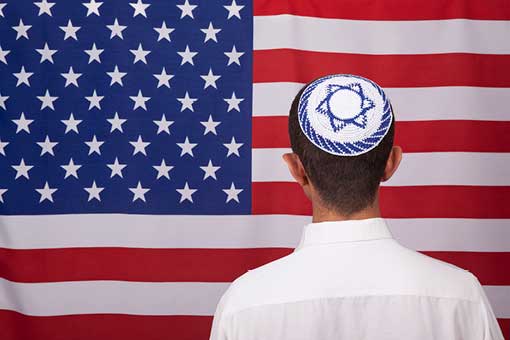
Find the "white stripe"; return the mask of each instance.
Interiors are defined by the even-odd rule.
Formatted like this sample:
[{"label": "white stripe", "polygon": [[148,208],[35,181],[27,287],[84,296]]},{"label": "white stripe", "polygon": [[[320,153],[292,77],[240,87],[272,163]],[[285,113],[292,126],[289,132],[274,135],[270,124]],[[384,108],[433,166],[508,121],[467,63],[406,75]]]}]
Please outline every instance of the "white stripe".
[{"label": "white stripe", "polygon": [[486,186],[506,186],[510,185],[510,178],[508,168],[510,161],[510,153],[480,153],[458,152],[437,152],[433,153],[408,153],[404,154],[400,165],[393,177],[382,185],[393,186],[426,185],[463,185]]},{"label": "white stripe", "polygon": [[394,238],[398,240],[401,244],[411,249],[419,251],[460,251],[483,252],[506,252],[510,251],[510,231],[508,219],[432,219],[386,219],[390,230]]},{"label": "white stripe", "polygon": [[259,50],[285,48],[323,52],[332,52],[370,54],[421,54],[462,52],[467,53],[510,54],[510,45],[507,40],[510,35],[510,21],[452,19],[448,20],[397,21],[378,21],[331,19],[304,17],[289,15],[276,15],[274,16],[255,16],[254,21],[254,49]]},{"label": "white stripe", "polygon": [[[295,248],[299,242],[303,226],[310,222],[311,218],[307,216],[275,215],[233,216],[121,215],[100,214],[98,215],[51,215],[29,216],[3,216],[0,220],[0,247],[16,249],[36,249],[82,247],[180,248],[255,248],[274,247]],[[387,219],[392,235],[405,246],[416,250],[445,251],[510,252],[510,236],[509,219],[429,219]]]},{"label": "white stripe", "polygon": [[486,293],[494,313],[497,318],[510,318],[510,286],[483,286],[485,293]]},{"label": "white stripe", "polygon": [[294,247],[298,242],[302,227],[309,222],[310,217],[279,215],[210,215],[134,215],[112,214],[85,214],[77,215],[1,216],[0,221],[0,247],[19,249],[34,249],[80,247],[130,247],[153,248],[237,248],[278,247]]},{"label": "white stripe", "polygon": [[278,247],[294,247],[298,242],[302,227],[309,222],[310,218],[301,216],[273,215],[150,215],[100,214],[70,215],[0,216],[0,247],[18,249],[34,249],[80,247],[129,247],[152,248],[237,248]]},{"label": "white stripe", "polygon": [[16,311],[27,315],[40,316],[68,315],[73,314],[115,313],[139,315],[212,315],[221,296],[228,287],[229,283],[174,282],[168,283],[158,283],[111,281],[89,281],[46,283],[16,283],[0,278],[0,309],[6,309]]},{"label": "white stripe", "polygon": [[[384,88],[390,99],[398,121],[443,120],[483,120],[506,121],[510,120],[510,110],[507,104],[510,93],[510,88],[455,87],[428,87],[423,88]],[[253,116],[287,116],[292,100],[304,84],[289,82],[279,82],[277,83],[255,83],[253,89]]]},{"label": "white stripe", "polygon": [[[79,314],[116,313],[138,315],[213,315],[217,304],[221,296],[228,287],[230,283],[204,283],[190,282],[168,283],[152,283],[109,281],[93,281],[42,283],[16,283],[0,278],[0,309],[13,310],[27,315],[40,316],[49,316]],[[503,318],[510,317],[510,286],[483,286],[497,317]]]},{"label": "white stripe", "polygon": [[[465,185],[488,186],[510,186],[510,179],[508,168],[510,161],[510,153],[480,153],[458,152],[429,152],[427,153],[408,153],[404,154],[400,165],[393,177],[387,182],[382,183],[383,186],[436,185]],[[282,159],[282,155],[291,150],[284,148],[272,148],[268,149],[252,149],[252,181],[257,182],[294,182],[286,165]]]}]

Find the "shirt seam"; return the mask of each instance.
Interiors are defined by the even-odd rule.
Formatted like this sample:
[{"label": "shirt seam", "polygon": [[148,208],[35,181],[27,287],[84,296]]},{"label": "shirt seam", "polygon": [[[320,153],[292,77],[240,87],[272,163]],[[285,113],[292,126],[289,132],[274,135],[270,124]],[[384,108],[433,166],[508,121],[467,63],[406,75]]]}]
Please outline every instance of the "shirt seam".
[{"label": "shirt seam", "polygon": [[365,239],[355,239],[338,241],[326,242],[306,243],[306,240],[302,247],[319,246],[344,243],[354,243],[372,241],[394,239],[391,235],[387,237],[381,237]]},{"label": "shirt seam", "polygon": [[339,244],[345,245],[350,244],[354,246],[364,242],[374,241],[391,240],[395,240],[394,238],[390,236],[391,237],[386,237],[370,239],[360,239],[356,240],[340,241],[326,242],[310,243],[306,244],[306,243],[298,245],[294,250],[294,252],[300,251],[304,249],[319,247],[329,246],[334,245],[341,245]]},{"label": "shirt seam", "polygon": [[367,297],[376,296],[376,297],[389,296],[395,297],[396,296],[410,296],[431,298],[442,299],[463,301],[475,304],[480,304],[480,301],[466,298],[436,296],[430,295],[404,294],[384,294],[380,295],[374,294],[364,294],[360,295],[356,295],[338,296],[336,297],[334,296],[304,299],[284,302],[280,302],[261,304],[254,305],[240,309],[230,312],[224,314],[224,319],[238,313],[251,309],[258,307],[265,306],[272,306],[285,304],[292,303],[296,303],[309,301],[326,299],[335,298],[363,297]]}]

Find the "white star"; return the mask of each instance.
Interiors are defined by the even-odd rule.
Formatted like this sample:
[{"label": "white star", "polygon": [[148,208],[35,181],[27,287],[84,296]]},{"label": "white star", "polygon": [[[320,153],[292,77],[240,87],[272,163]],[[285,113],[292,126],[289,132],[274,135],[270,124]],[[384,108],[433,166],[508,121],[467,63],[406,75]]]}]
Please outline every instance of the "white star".
[{"label": "white star", "polygon": [[165,116],[163,113],[161,120],[156,120],[152,121],[158,126],[158,129],[157,134],[164,132],[170,135],[169,127],[175,122],[173,121],[167,121]]},{"label": "white star", "polygon": [[87,12],[86,16],[88,17],[89,15],[94,14],[98,16],[100,16],[99,7],[104,3],[102,2],[97,2],[94,0],[90,0],[90,2],[88,3],[83,3],[84,6],[87,7]]},{"label": "white star", "polygon": [[114,163],[112,164],[107,164],[107,165],[111,170],[111,178],[112,178],[117,175],[118,176],[122,178],[123,178],[122,170],[127,166],[126,164],[122,164],[118,162],[118,158],[116,156]]},{"label": "white star", "polygon": [[227,195],[226,203],[227,203],[232,200],[234,200],[239,203],[239,200],[238,195],[244,190],[242,189],[236,189],[236,188],[233,182],[232,181],[231,187],[228,189],[223,189],[223,190]]},{"label": "white star", "polygon": [[213,115],[210,115],[207,121],[201,121],[200,123],[205,127],[204,131],[204,135],[208,134],[210,132],[214,134],[215,135],[217,135],[216,128],[221,122],[217,121],[213,121],[212,116]]},{"label": "white star", "polygon": [[144,97],[141,91],[142,90],[139,90],[137,96],[130,96],[130,99],[134,101],[135,102],[134,105],[133,110],[135,110],[139,107],[140,107],[145,110],[147,110],[146,105],[146,101],[150,100],[150,97]]},{"label": "white star", "polygon": [[133,17],[136,17],[137,15],[141,15],[147,18],[146,11],[145,13],[146,9],[151,5],[149,4],[145,4],[140,0],[138,0],[137,3],[130,3],[134,10]]},{"label": "white star", "polygon": [[116,65],[113,71],[111,72],[106,72],[111,78],[110,86],[111,86],[117,83],[123,86],[122,78],[128,73],[124,72],[120,72],[117,65]]},{"label": "white star", "polygon": [[169,88],[170,88],[170,86],[169,82],[174,76],[175,75],[167,74],[164,66],[160,74],[154,74],[154,77],[158,79],[158,83],[157,88],[162,87],[160,86],[165,86]]},{"label": "white star", "polygon": [[157,41],[164,39],[170,42],[170,40],[171,42],[170,35],[175,29],[173,28],[169,28],[167,27],[165,22],[163,22],[160,28],[156,27],[154,27],[154,29],[159,35],[158,34],[158,39]]},{"label": "white star", "polygon": [[95,152],[96,153],[99,155],[101,155],[100,148],[104,142],[105,141],[98,141],[96,137],[96,135],[94,135],[92,140],[88,142],[85,142],[89,148],[88,156]]},{"label": "white star", "polygon": [[16,40],[17,40],[22,37],[29,39],[28,34],[28,30],[33,26],[29,25],[24,25],[24,24],[21,18],[18,25],[19,26],[15,26],[11,27],[17,32]]},{"label": "white star", "polygon": [[65,78],[66,80],[66,82],[64,86],[66,87],[70,85],[75,85],[73,86],[79,87],[78,82],[78,78],[81,77],[82,73],[75,73],[73,70],[72,65],[69,69],[68,73],[61,73],[61,76]]},{"label": "white star", "polygon": [[61,120],[62,123],[66,125],[65,134],[66,134],[71,131],[73,131],[79,134],[78,127],[78,125],[83,121],[81,120],[76,120],[73,115],[73,113],[70,113],[69,119],[65,120]]},{"label": "white star", "polygon": [[192,65],[194,65],[193,58],[199,52],[191,52],[188,45],[186,45],[185,51],[181,52],[177,52],[182,58],[181,62],[181,66],[185,64],[185,63],[189,63]]},{"label": "white star", "polygon": [[95,181],[93,181],[92,186],[88,188],[84,188],[84,190],[88,192],[89,196],[88,197],[88,201],[91,201],[92,199],[96,199],[99,201],[101,201],[100,194],[104,189],[104,187],[97,187]]},{"label": "white star", "polygon": [[3,17],[4,17],[3,10],[3,8],[8,4],[4,3],[0,3],[0,16]]},{"label": "white star", "polygon": [[28,172],[34,167],[30,165],[26,165],[23,158],[22,158],[20,163],[19,165],[15,165],[11,166],[16,170],[17,173],[16,174],[15,179],[18,179],[20,177],[24,177],[29,180],[29,176]]},{"label": "white star", "polygon": [[30,85],[29,78],[35,73],[30,72],[26,72],[24,67],[23,65],[19,73],[13,73],[14,76],[18,79],[17,82],[16,87],[17,87],[22,84],[25,84],[30,87]]},{"label": "white star", "polygon": [[2,142],[1,138],[0,141],[0,155],[1,153],[4,157],[6,155],[5,151],[5,147],[10,143],[8,142]]},{"label": "white star", "polygon": [[[0,189],[0,202],[3,203],[4,203],[3,197],[3,193],[4,194],[9,190],[7,189]],[[2,5],[1,3],[0,5]],[[0,9],[1,11],[1,7]]]},{"label": "white star", "polygon": [[103,100],[104,96],[98,96],[96,92],[96,90],[94,90],[92,96],[86,96],[85,99],[89,101],[89,106],[88,110],[90,110],[95,107],[96,108],[101,109],[100,101]]},{"label": "white star", "polygon": [[187,182],[186,181],[184,188],[175,190],[181,195],[180,202],[181,203],[186,200],[191,201],[189,202],[193,203],[192,194],[193,194],[198,190],[196,189],[190,189]]},{"label": "white star", "polygon": [[180,155],[181,157],[187,154],[191,155],[193,158],[193,148],[197,146],[199,144],[195,143],[190,143],[188,137],[186,137],[184,142],[182,143],[177,143],[177,144],[181,149],[181,153]]},{"label": "white star", "polygon": [[35,4],[39,9],[38,17],[39,16],[43,15],[41,14],[46,14],[50,16],[52,16],[51,9],[55,4],[56,3],[48,3],[47,0],[43,0],[40,2],[34,2],[34,6]]},{"label": "white star", "polygon": [[233,136],[232,139],[230,143],[224,143],[223,145],[228,149],[227,156],[228,157],[233,154],[237,155],[240,158],[239,149],[244,143],[236,143],[235,139]]},{"label": "white star", "polygon": [[44,154],[48,153],[53,156],[54,156],[54,153],[53,148],[59,143],[57,142],[51,142],[48,135],[43,142],[37,142],[37,144],[42,148],[40,156],[44,155]]},{"label": "white star", "polygon": [[157,178],[158,179],[162,177],[167,177],[165,178],[170,179],[168,172],[174,168],[173,166],[167,165],[164,159],[162,159],[161,164],[162,165],[155,165],[152,167],[158,171]]},{"label": "white star", "polygon": [[181,11],[181,15],[180,19],[185,18],[183,17],[188,16],[194,19],[193,12],[193,10],[198,6],[196,5],[190,5],[189,1],[187,0],[185,0],[185,3],[181,5],[177,5],[177,6]]},{"label": "white star", "polygon": [[0,45],[0,61],[4,63],[5,64],[7,64],[6,56],[10,53],[10,50],[3,50]]},{"label": "white star", "polygon": [[205,89],[211,86],[217,89],[216,81],[222,76],[218,75],[214,75],[211,68],[210,67],[208,74],[206,75],[201,75],[201,78],[205,81],[204,88]]},{"label": "white star", "polygon": [[96,62],[101,63],[100,54],[103,53],[104,49],[97,49],[95,43],[93,43],[93,45],[91,49],[89,50],[85,50],[85,54],[86,52],[89,56],[89,59],[88,64],[92,63],[94,61],[98,61]]},{"label": "white star", "polygon": [[150,146],[150,142],[144,142],[141,137],[140,134],[137,140],[137,141],[132,142],[128,142],[134,147],[133,155],[136,155],[137,153],[141,153],[146,156],[147,154],[145,149],[149,144]]},{"label": "white star", "polygon": [[9,97],[10,96],[2,96],[0,92],[0,107],[1,107],[5,110],[6,110],[6,106],[5,103]]},{"label": "white star", "polygon": [[34,189],[41,195],[40,199],[39,203],[40,203],[47,199],[48,200],[52,202],[53,202],[53,196],[52,198],[53,193],[57,191],[57,189],[51,188],[49,186],[47,181],[42,189]]},{"label": "white star", "polygon": [[107,119],[107,121],[111,124],[111,128],[110,132],[112,132],[116,130],[118,130],[122,133],[123,133],[122,124],[126,122],[128,120],[126,119],[120,119],[117,112],[116,112],[113,119]]},{"label": "white star", "polygon": [[215,29],[212,24],[212,22],[210,22],[208,28],[204,29],[201,29],[201,31],[205,34],[204,43],[210,40],[217,42],[217,39],[216,34],[220,32],[222,30],[220,29]]},{"label": "white star", "polygon": [[141,61],[145,64],[147,64],[146,56],[150,53],[152,53],[148,50],[143,50],[141,42],[138,47],[138,49],[134,50],[130,50],[130,52],[135,56],[133,64],[134,63],[138,63],[136,62]]},{"label": "white star", "polygon": [[72,158],[71,158],[68,164],[69,165],[61,165],[62,168],[66,171],[64,179],[69,178],[67,177],[72,176],[78,179],[77,169],[78,170],[83,166],[74,164],[74,162]]},{"label": "white star", "polygon": [[26,119],[24,113],[21,113],[20,118],[21,119],[14,119],[12,120],[17,126],[16,134],[23,130],[27,132],[28,133],[30,133],[29,126],[34,120],[32,120]]},{"label": "white star", "polygon": [[41,54],[40,64],[47,60],[48,61],[51,63],[54,63],[53,58],[53,54],[54,54],[59,50],[53,50],[49,49],[49,47],[47,43],[46,42],[43,48],[44,49],[36,49],[37,52]]},{"label": "white star", "polygon": [[2,96],[0,92],[0,107],[1,107],[5,110],[6,110],[6,106],[5,103],[9,97],[10,96]]},{"label": "white star", "polygon": [[116,36],[122,39],[123,39],[123,33],[122,35],[123,30],[127,28],[127,26],[120,25],[118,22],[118,21],[117,17],[112,25],[107,25],[107,28],[111,30],[110,40],[111,39],[112,39]]},{"label": "white star", "polygon": [[236,49],[235,45],[234,44],[231,52],[224,52],[224,53],[229,59],[227,65],[228,66],[232,64],[233,63],[237,63],[235,64],[240,65],[240,61],[239,59],[243,54],[244,56],[244,52],[238,52]]},{"label": "white star", "polygon": [[140,181],[139,181],[136,188],[129,188],[130,191],[134,194],[133,198],[133,202],[134,202],[138,199],[142,200],[142,201],[146,202],[145,197],[145,195],[150,189],[142,187]]},{"label": "white star", "polygon": [[59,98],[57,97],[52,97],[49,92],[47,89],[44,96],[37,96],[37,97],[41,102],[41,110],[42,110],[47,107],[51,109],[51,110],[55,110],[54,107],[53,102]]},{"label": "white star", "polygon": [[60,29],[64,31],[65,33],[64,41],[65,40],[67,40],[69,38],[73,38],[74,40],[78,40],[76,33],[82,27],[74,26],[73,27],[71,20],[68,20],[68,22],[67,26],[60,26]]},{"label": "white star", "polygon": [[197,98],[190,98],[188,92],[186,92],[184,97],[180,98],[177,98],[177,99],[181,104],[181,112],[187,109],[192,110],[190,111],[194,112],[193,105],[196,100],[197,102]]},{"label": "white star", "polygon": [[231,97],[232,98],[224,98],[224,102],[225,100],[228,104],[227,112],[229,112],[234,109],[235,110],[239,112],[240,112],[239,104],[243,101],[244,101],[244,98],[238,98],[235,96],[235,92],[234,91]]},{"label": "white star", "polygon": [[220,166],[214,166],[211,160],[209,160],[209,162],[207,166],[200,166],[201,170],[205,171],[204,172],[204,176],[203,180],[207,179],[207,178],[211,177],[216,180],[217,180],[216,173],[220,168]]},{"label": "white star", "polygon": [[232,18],[234,16],[240,19],[241,19],[240,12],[245,6],[243,5],[237,5],[235,0],[232,0],[232,2],[230,6],[225,6],[223,7],[229,11],[227,20],[228,19]]}]

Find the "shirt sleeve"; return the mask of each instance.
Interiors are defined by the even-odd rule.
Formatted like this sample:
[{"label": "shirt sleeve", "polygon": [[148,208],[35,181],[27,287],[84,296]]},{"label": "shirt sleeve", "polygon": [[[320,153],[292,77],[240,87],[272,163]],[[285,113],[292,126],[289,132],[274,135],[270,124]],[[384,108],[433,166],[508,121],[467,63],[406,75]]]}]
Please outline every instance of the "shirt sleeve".
[{"label": "shirt sleeve", "polygon": [[479,293],[480,301],[481,312],[483,320],[484,329],[483,333],[484,335],[483,340],[505,340],[501,330],[486,294],[482,286],[476,277],[474,277],[476,281],[477,288]]},{"label": "shirt sleeve", "polygon": [[228,299],[229,289],[223,294],[217,306],[214,316],[209,340],[228,340],[226,332],[224,313],[226,304]]}]

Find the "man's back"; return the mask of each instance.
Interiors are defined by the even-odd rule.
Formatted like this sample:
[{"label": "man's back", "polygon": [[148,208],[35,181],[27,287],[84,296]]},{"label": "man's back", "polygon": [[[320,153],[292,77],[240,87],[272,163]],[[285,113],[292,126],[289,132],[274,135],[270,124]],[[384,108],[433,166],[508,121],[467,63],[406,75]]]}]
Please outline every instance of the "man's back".
[{"label": "man's back", "polygon": [[478,280],[470,272],[403,247],[392,238],[383,219],[373,218],[368,220],[317,223],[306,226],[299,246],[293,254],[246,273],[234,282],[222,299],[215,317],[211,339],[245,340],[258,339],[321,339],[410,339],[419,340],[424,339],[503,340],[501,332]]}]

